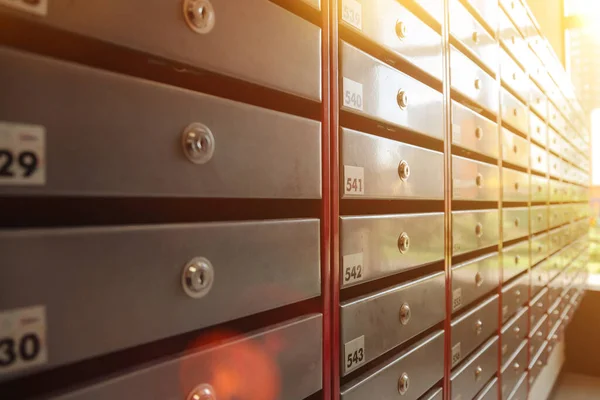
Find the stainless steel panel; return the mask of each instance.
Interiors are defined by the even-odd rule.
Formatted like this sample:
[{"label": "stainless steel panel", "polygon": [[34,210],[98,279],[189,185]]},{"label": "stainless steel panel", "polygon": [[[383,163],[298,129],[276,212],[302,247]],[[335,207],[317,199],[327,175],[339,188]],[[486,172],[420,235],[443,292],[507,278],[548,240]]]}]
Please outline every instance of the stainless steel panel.
[{"label": "stainless steel panel", "polygon": [[468,150],[495,158],[499,157],[498,132],[496,123],[484,117],[478,113],[466,107],[455,101],[452,101],[452,122],[453,144],[460,146]]},{"label": "stainless steel panel", "polygon": [[531,227],[531,232],[536,233],[547,230],[549,226],[548,219],[548,215],[549,207],[544,205],[539,206],[534,206],[530,207]]},{"label": "stainless steel panel", "polygon": [[[344,358],[344,350],[345,344],[362,337],[364,341],[364,363],[368,362],[388,351],[443,320],[445,316],[444,302],[445,282],[444,273],[437,273],[422,278],[398,285],[388,289],[367,295],[342,303],[340,307],[341,345],[341,353]],[[354,364],[349,367],[342,358],[344,375],[359,365]]]},{"label": "stainless steel panel", "polygon": [[528,337],[528,316],[529,308],[526,306],[521,309],[516,315],[506,322],[501,331],[501,338],[502,346],[501,350],[502,358],[502,364],[504,364],[517,349],[522,341]]},{"label": "stainless steel panel", "polygon": [[[500,187],[500,179],[499,168],[495,165],[472,160],[454,155],[452,156],[453,194],[453,200],[470,200],[495,201],[499,199]],[[439,185],[441,191],[444,185]],[[443,175],[438,172],[438,175]]]},{"label": "stainless steel panel", "polygon": [[531,175],[531,196],[533,202],[544,202],[548,201],[549,197],[549,182],[548,178],[536,175]]},{"label": "stainless steel panel", "polygon": [[527,106],[503,88],[501,90],[501,114],[502,120],[526,135],[528,131],[528,121],[527,119],[528,115]]},{"label": "stainless steel panel", "polygon": [[529,116],[529,132],[531,139],[537,142],[537,144],[543,147],[546,147],[548,142],[547,132],[547,128],[545,122],[539,118],[536,114],[530,111]]},{"label": "stainless steel panel", "polygon": [[498,6],[498,2],[494,1],[484,0],[466,0],[479,14],[482,18],[489,26],[494,32],[497,28],[499,7]]},{"label": "stainless steel panel", "polygon": [[[192,398],[194,389],[202,385],[210,385],[214,391],[215,398],[243,398],[252,393],[262,398],[301,400],[319,391],[322,387],[322,315],[313,314],[283,323],[218,346],[205,348],[194,351],[189,350],[176,358],[152,364],[69,393],[51,398],[63,400],[91,400],[144,398],[149,399],[179,399]],[[230,379],[223,380],[223,376],[233,377],[240,386],[232,385]]]},{"label": "stainless steel panel", "polygon": [[461,361],[467,357],[498,329],[498,319],[499,299],[499,295],[494,295],[479,305],[454,319],[451,324],[451,363],[452,367],[457,366]]},{"label": "stainless steel panel", "polygon": [[526,372],[523,372],[517,383],[515,388],[509,397],[509,400],[528,400],[528,383],[527,378],[528,376]]},{"label": "stainless steel panel", "polygon": [[502,128],[502,136],[503,160],[524,168],[529,168],[529,144],[527,140],[519,136],[504,128]]},{"label": "stainless steel panel", "polygon": [[[138,226],[7,230],[0,232],[0,250],[5,268],[0,269],[0,278],[3,283],[2,308],[6,310],[41,304],[45,305],[50,328],[47,333],[47,346],[50,356],[46,369],[187,332],[318,296],[321,290],[320,269],[319,220],[301,220],[279,220],[264,222],[226,222]],[[214,278],[203,298],[189,297],[181,282],[185,266],[196,257],[203,257],[211,264]],[[108,335],[106,326],[115,327]],[[38,278],[31,281],[32,273]]]},{"label": "stainless steel panel", "polygon": [[501,78],[503,83],[514,91],[521,99],[526,101],[529,97],[529,87],[530,82],[528,76],[504,49],[500,49]]},{"label": "stainless steel panel", "polygon": [[[503,201],[508,202],[508,201],[515,202],[529,202],[530,180],[530,175],[519,171],[508,168],[502,168],[503,192]],[[536,189],[535,185],[532,189]]]},{"label": "stainless steel panel", "polygon": [[517,387],[520,378],[526,371],[528,364],[528,349],[527,342],[525,339],[521,344],[519,348],[513,356],[513,357],[502,366],[501,379],[502,384],[501,387],[502,399],[504,400],[508,399],[511,392]]},{"label": "stainless steel panel", "polygon": [[498,378],[493,378],[477,395],[473,400],[498,400]]},{"label": "stainless steel panel", "polygon": [[467,399],[471,399],[485,386],[486,382],[496,374],[498,363],[498,337],[495,336],[487,342],[473,355],[467,360],[455,371],[451,374],[451,396],[452,400]]},{"label": "stainless steel panel", "polygon": [[[371,216],[341,217],[341,238],[340,253],[342,269],[341,287],[351,286],[361,280],[367,281],[400,272],[443,259],[444,249],[444,240],[443,213],[422,214],[383,215]],[[357,257],[362,265],[362,278],[345,279],[345,269],[356,265]]]},{"label": "stainless steel panel", "polygon": [[541,263],[531,268],[531,295],[534,296],[542,290],[545,286],[549,280],[549,275],[547,271],[547,266],[548,260],[546,260]]},{"label": "stainless steel panel", "polygon": [[[442,94],[413,78],[370,56],[345,42],[340,43],[340,63],[342,79],[340,83],[340,102],[343,110],[363,115],[426,135],[439,139],[443,138]],[[347,93],[360,97],[362,102],[345,101]]]},{"label": "stainless steel panel", "polygon": [[[0,120],[43,125],[47,135],[46,154],[47,174],[45,186],[0,186],[0,193],[25,195],[226,197],[249,198],[321,198],[321,126],[319,122],[190,91],[16,51],[4,48],[0,50],[0,84],[3,88],[3,95],[0,99]],[[189,161],[180,143],[185,130],[192,123],[203,123],[211,132],[215,152],[206,164],[197,164]],[[23,96],[32,91],[45,96]]]},{"label": "stainless steel panel", "polygon": [[450,70],[451,84],[452,88],[478,105],[488,110],[494,114],[498,112],[498,104],[497,85],[495,79],[489,75],[468,57],[451,45],[450,52]]},{"label": "stainless steel panel", "polygon": [[[342,128],[342,165],[363,168],[362,194],[356,194],[343,190],[342,198],[392,199],[399,198],[422,199],[443,199],[443,154],[438,152],[344,128]],[[344,189],[348,178],[344,167],[341,185]]]},{"label": "stainless steel panel", "polygon": [[553,179],[549,179],[549,193],[550,201],[553,202],[561,202],[564,197],[565,189],[562,184],[562,183],[557,181]]},{"label": "stainless steel panel", "polygon": [[503,278],[505,282],[524,271],[530,267],[529,244],[529,240],[524,240],[508,247],[504,247],[502,251],[503,257]]},{"label": "stainless steel panel", "polygon": [[308,4],[315,8],[315,9],[320,10],[320,4],[321,0],[301,0]]},{"label": "stainless steel panel", "polygon": [[547,98],[537,86],[532,82],[531,82],[529,86],[530,91],[530,95],[529,99],[530,105],[543,119],[547,118]]},{"label": "stainless steel panel", "polygon": [[[406,381],[407,390],[402,394],[402,399],[416,400],[434,384],[443,377],[443,361],[444,335],[443,331],[438,331],[404,351],[398,356],[373,370],[369,371],[342,387],[341,400],[361,400],[367,398],[374,400],[383,400],[397,397],[399,392],[399,379]],[[437,396],[441,396],[441,388],[440,391],[430,392],[423,398],[427,400],[438,400]]]},{"label": "stainless steel panel", "polygon": [[453,256],[482,248],[497,245],[499,238],[499,214],[497,209],[492,210],[462,211],[452,211]]},{"label": "stainless steel panel", "polygon": [[548,301],[548,289],[545,288],[537,295],[530,301],[530,326],[534,326],[541,320],[545,313],[549,304]]},{"label": "stainless steel panel", "polygon": [[[561,169],[562,165],[562,161],[558,157],[551,153],[548,153],[547,157],[548,161],[548,167],[549,175],[558,179],[562,178],[562,173]],[[533,161],[533,155],[532,153],[532,163]]]},{"label": "stainless steel panel", "polygon": [[527,44],[521,34],[509,18],[504,11],[499,11],[498,15],[499,27],[499,39],[504,45],[515,59],[525,66],[528,65],[527,59],[532,56],[531,55],[527,48]]},{"label": "stainless steel panel", "polygon": [[500,259],[498,253],[496,252],[452,266],[452,291],[453,295],[452,310],[453,313],[467,306],[477,299],[490,292],[499,285]]},{"label": "stainless steel panel", "polygon": [[564,210],[563,210],[561,205],[550,205],[549,208],[549,224],[550,228],[553,228],[558,226],[561,225],[566,222],[565,219]]},{"label": "stainless steel panel", "polygon": [[474,53],[482,63],[486,65],[490,70],[495,71],[498,69],[498,48],[496,40],[492,37],[484,27],[479,24],[476,20],[459,0],[453,0],[449,2],[449,23],[450,33]]},{"label": "stainless steel panel", "polygon": [[549,238],[547,233],[531,236],[531,265],[535,265],[543,259],[547,257],[549,253]]},{"label": "stainless steel panel", "polygon": [[529,207],[507,208],[502,209],[503,231],[503,240],[507,241],[529,235]]},{"label": "stainless steel panel", "polygon": [[548,174],[548,154],[546,150],[532,143],[530,148],[531,164],[531,169],[540,173],[544,174]]},{"label": "stainless steel panel", "polygon": [[[424,71],[441,80],[443,75],[442,62],[442,40],[439,34],[395,0],[341,0],[342,6],[341,24],[357,32],[368,39],[397,54]],[[346,10],[355,10],[354,13],[360,13],[358,23],[354,20],[355,16],[346,14]],[[415,101],[417,96],[413,95]]]},{"label": "stainless steel panel", "polygon": [[529,301],[528,297],[529,293],[530,277],[529,272],[527,272],[502,288],[502,319],[505,323],[511,316],[515,314],[520,307]]},{"label": "stainless steel panel", "polygon": [[[188,65],[197,68],[201,68],[319,101],[321,100],[321,28],[271,2],[263,0],[244,1],[239,4],[226,0],[211,0],[211,7],[206,18],[212,21],[212,29],[207,33],[198,33],[188,26],[181,3],[158,0],[123,1],[119,0],[88,0],[74,3],[70,0],[55,0],[48,2],[47,15],[43,19],[32,16],[28,18],[49,26],[113,43]],[[142,11],[144,18],[135,18]],[[131,28],[133,19],[135,19],[135,28]],[[248,18],[257,14],[261,18]]]},{"label": "stainless steel panel", "polygon": [[532,356],[538,353],[540,348],[542,347],[543,343],[546,338],[548,334],[548,322],[547,317],[544,313],[536,322],[536,326],[532,325],[530,337],[530,353]]},{"label": "stainless steel panel", "polygon": [[443,388],[434,388],[419,400],[443,400]]}]

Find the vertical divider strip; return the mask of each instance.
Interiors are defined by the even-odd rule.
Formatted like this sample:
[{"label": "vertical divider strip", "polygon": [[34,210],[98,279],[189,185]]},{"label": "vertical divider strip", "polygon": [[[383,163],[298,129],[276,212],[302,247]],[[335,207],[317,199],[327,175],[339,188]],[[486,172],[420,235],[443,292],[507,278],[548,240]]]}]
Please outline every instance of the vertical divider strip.
[{"label": "vertical divider strip", "polygon": [[444,337],[444,374],[443,385],[444,399],[451,400],[451,387],[450,383],[451,365],[451,326],[452,304],[452,194],[452,131],[450,71],[449,18],[449,0],[443,0],[443,18],[441,26],[442,31],[443,71],[443,90],[444,146],[444,239],[445,299],[445,305],[446,315],[444,325],[445,334]]},{"label": "vertical divider strip", "polygon": [[330,241],[331,287],[331,322],[332,326],[330,338],[331,352],[331,399],[337,400],[340,396],[340,330],[339,302],[340,296],[339,267],[339,203],[340,199],[339,186],[340,178],[339,155],[339,85],[338,74],[339,54],[338,15],[339,11],[338,0],[329,0],[329,33],[329,58],[330,64],[329,87],[329,100],[330,166],[330,184],[331,188],[330,195],[331,204],[330,225],[331,237]]}]

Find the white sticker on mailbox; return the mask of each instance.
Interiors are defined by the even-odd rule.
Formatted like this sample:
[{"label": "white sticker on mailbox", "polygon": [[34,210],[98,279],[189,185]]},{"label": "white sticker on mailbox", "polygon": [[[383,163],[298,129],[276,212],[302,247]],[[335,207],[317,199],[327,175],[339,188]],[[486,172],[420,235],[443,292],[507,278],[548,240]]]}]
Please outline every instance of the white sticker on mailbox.
[{"label": "white sticker on mailbox", "polygon": [[347,107],[363,111],[363,85],[345,77],[343,79],[343,105]]},{"label": "white sticker on mailbox", "polygon": [[45,16],[47,13],[48,0],[28,0],[0,0],[0,5],[4,5],[12,8],[31,13],[36,15]]},{"label": "white sticker on mailbox", "polygon": [[348,23],[358,29],[362,31],[362,5],[359,1],[355,0],[342,0],[342,20]]},{"label": "white sticker on mailbox", "polygon": [[452,311],[453,310],[454,311],[461,307],[462,305],[462,288],[458,288],[453,291]]},{"label": "white sticker on mailbox", "polygon": [[365,271],[363,252],[343,256],[343,260],[342,264],[343,268],[343,285],[349,284],[363,280]]},{"label": "white sticker on mailbox", "polygon": [[461,342],[458,342],[457,344],[452,347],[452,355],[451,353],[452,366],[456,365],[461,359],[462,358],[461,351]]},{"label": "white sticker on mailbox", "polygon": [[354,369],[363,364],[366,360],[364,345],[364,336],[359,337],[348,342],[344,344],[344,361],[345,371],[349,371]]},{"label": "white sticker on mailbox", "polygon": [[364,168],[352,166],[344,165],[344,194],[357,195],[364,195]]},{"label": "white sticker on mailbox", "polygon": [[0,185],[43,185],[46,181],[45,138],[45,129],[43,126],[35,125],[0,122]]},{"label": "white sticker on mailbox", "polygon": [[0,375],[9,373],[41,365],[47,363],[46,322],[45,306],[33,306],[31,307],[23,308],[0,312]]}]

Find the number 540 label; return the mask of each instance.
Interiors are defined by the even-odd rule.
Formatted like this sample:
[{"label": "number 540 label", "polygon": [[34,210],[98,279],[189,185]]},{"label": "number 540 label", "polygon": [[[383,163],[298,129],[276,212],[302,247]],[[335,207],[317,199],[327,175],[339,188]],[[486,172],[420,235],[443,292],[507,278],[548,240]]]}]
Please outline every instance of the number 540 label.
[{"label": "number 540 label", "polygon": [[7,373],[25,369],[47,363],[46,324],[45,307],[41,306],[34,306],[25,308],[11,310],[0,313],[0,376]]},{"label": "number 540 label", "polygon": [[45,129],[43,126],[0,122],[0,185],[44,185],[46,180],[45,155]]}]

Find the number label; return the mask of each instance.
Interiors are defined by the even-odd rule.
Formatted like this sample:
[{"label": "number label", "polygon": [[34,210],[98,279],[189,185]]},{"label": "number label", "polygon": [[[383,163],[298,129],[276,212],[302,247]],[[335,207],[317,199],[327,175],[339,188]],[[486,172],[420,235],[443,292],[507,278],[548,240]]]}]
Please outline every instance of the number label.
[{"label": "number label", "polygon": [[461,344],[460,342],[458,343],[452,347],[452,351],[451,358],[452,366],[456,365],[461,359],[462,358],[461,353]]},{"label": "number label", "polygon": [[364,195],[364,168],[360,167],[350,166],[344,166],[344,194]]},{"label": "number label", "polygon": [[47,6],[48,0],[38,0],[34,1],[30,0],[29,1],[19,0],[0,0],[0,5],[4,5],[10,7],[37,15],[44,16],[47,14]]},{"label": "number label", "polygon": [[343,105],[347,107],[363,111],[363,86],[359,83],[345,77],[343,79]]},{"label": "number label", "polygon": [[364,277],[365,271],[363,259],[363,252],[359,253],[343,256],[343,260],[342,264],[343,268],[343,285],[349,284],[355,282],[361,281]]},{"label": "number label", "polygon": [[462,306],[462,288],[458,288],[453,291],[453,300],[452,302],[453,312]]},{"label": "number label", "polygon": [[42,306],[33,306],[35,307],[24,308],[4,312],[0,312],[0,375],[44,364],[47,362],[45,308]]},{"label": "number label", "polygon": [[362,31],[362,6],[360,2],[356,0],[342,0],[342,20],[343,20],[358,29]]},{"label": "number label", "polygon": [[349,371],[356,368],[365,362],[366,360],[364,345],[364,335],[352,340],[352,341],[345,343],[344,348],[344,359],[345,371]]},{"label": "number label", "polygon": [[45,172],[45,127],[34,125],[17,124],[0,122],[0,185],[39,185],[44,184],[46,179]]}]

